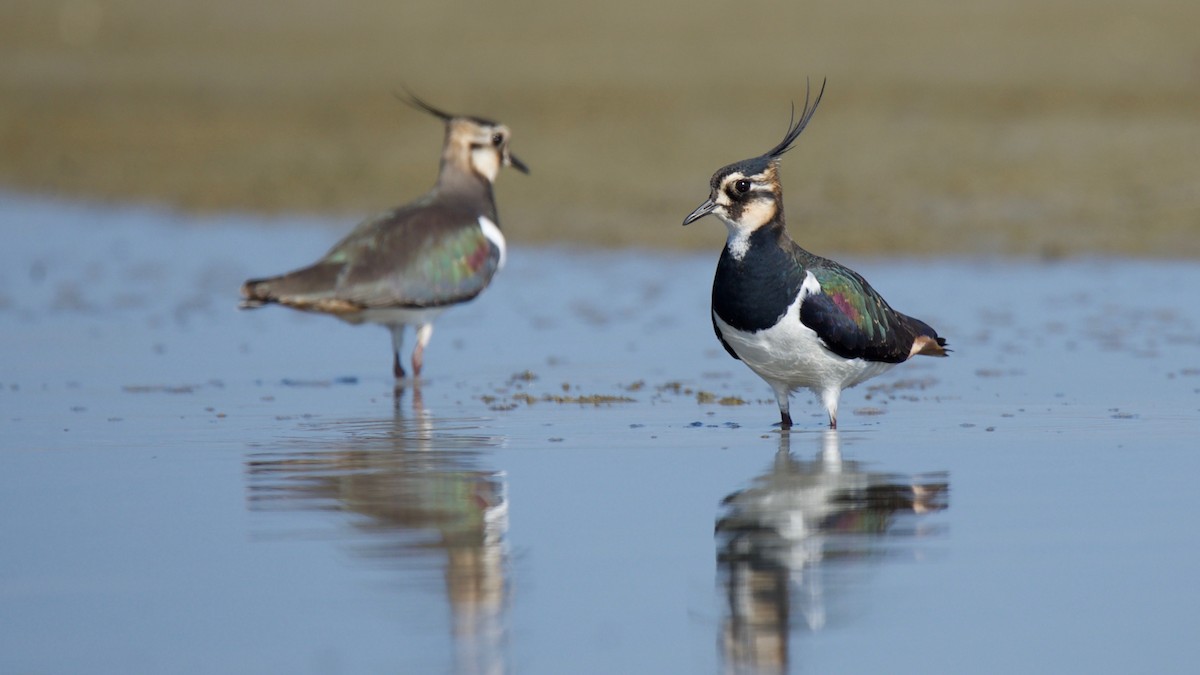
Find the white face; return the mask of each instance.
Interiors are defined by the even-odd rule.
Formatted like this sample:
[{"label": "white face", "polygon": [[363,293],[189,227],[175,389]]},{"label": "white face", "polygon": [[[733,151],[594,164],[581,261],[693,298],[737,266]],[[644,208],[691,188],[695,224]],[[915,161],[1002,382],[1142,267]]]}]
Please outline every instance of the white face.
[{"label": "white face", "polygon": [[528,172],[524,165],[512,157],[508,148],[510,133],[507,127],[501,124],[487,122],[471,118],[454,118],[450,123],[447,144],[443,151],[443,159],[464,172],[469,172],[480,176],[489,182],[495,182],[501,167],[514,166],[523,172]]},{"label": "white face", "polygon": [[473,147],[471,154],[471,165],[473,170],[485,178],[490,182],[495,182],[497,176],[502,162],[500,155],[494,148],[488,147]]},{"label": "white face", "polygon": [[491,182],[495,181],[501,167],[510,164],[508,145],[510,134],[509,130],[503,125],[476,125],[469,141],[471,169]]},{"label": "white face", "polygon": [[713,176],[715,185],[710,194],[710,198],[685,219],[684,225],[693,222],[707,213],[712,213],[725,223],[728,231],[727,250],[735,259],[741,259],[748,253],[752,233],[776,219],[779,215],[780,194],[774,166],[769,166],[766,170],[755,174],[748,174],[740,170],[727,168]]},{"label": "white face", "polygon": [[735,171],[723,178],[713,199],[716,206],[712,212],[720,218],[733,231],[750,232],[768,223],[777,215],[777,199],[773,168],[765,172],[751,176]]}]

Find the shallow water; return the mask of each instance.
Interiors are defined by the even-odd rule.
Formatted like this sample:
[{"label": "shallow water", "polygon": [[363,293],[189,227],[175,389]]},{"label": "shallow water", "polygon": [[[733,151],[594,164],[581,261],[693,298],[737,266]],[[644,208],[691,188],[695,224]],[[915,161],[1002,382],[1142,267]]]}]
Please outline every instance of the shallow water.
[{"label": "shallow water", "polygon": [[7,197],[0,204],[0,336],[0,672],[522,672],[1189,672],[1193,666],[1200,532],[1190,524],[1200,427],[1200,265],[1139,261],[848,260],[898,307],[935,325],[956,350],[949,360],[921,359],[844,394],[840,432],[825,432],[821,408],[807,393],[793,397],[794,432],[780,435],[767,386],[720,350],[707,319],[707,295],[721,232],[706,256],[511,248],[508,268],[479,302],[444,315],[427,355],[428,381],[392,399],[387,332],[277,309],[237,312],[235,290],[245,276],[286,270],[314,258],[338,236],[315,221],[288,226],[249,219],[197,220],[148,209],[104,209]]}]

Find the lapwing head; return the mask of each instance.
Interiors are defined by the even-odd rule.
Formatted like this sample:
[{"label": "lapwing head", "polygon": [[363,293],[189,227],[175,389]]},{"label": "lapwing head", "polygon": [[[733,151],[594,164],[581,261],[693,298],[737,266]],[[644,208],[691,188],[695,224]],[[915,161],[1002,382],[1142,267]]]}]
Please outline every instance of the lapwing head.
[{"label": "lapwing head", "polygon": [[809,122],[821,99],[825,82],[810,106],[810,92],[806,91],[805,104],[798,122],[795,118],[794,109],[784,138],[773,148],[762,155],[725,166],[714,173],[710,181],[710,197],[686,217],[683,222],[685,226],[711,213],[721,219],[729,229],[731,239],[735,236],[743,237],[763,226],[782,218],[782,190],[779,178],[779,162],[783,154],[790,150],[794,142]]},{"label": "lapwing head", "polygon": [[529,168],[509,150],[511,133],[506,125],[480,117],[452,115],[430,105],[410,92],[406,92],[408,97],[398,96],[403,101],[442,120],[447,125],[440,170],[444,176],[447,171],[475,175],[490,183],[494,183],[501,167],[510,166],[524,173],[529,174]]}]

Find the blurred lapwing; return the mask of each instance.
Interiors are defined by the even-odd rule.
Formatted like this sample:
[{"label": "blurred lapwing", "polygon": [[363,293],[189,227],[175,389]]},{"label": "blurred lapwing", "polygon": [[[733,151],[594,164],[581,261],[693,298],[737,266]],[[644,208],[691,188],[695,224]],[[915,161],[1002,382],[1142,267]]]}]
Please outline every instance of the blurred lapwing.
[{"label": "blurred lapwing", "polygon": [[414,379],[421,375],[424,351],[430,340],[433,320],[449,307],[471,301],[485,289],[505,261],[506,248],[493,195],[493,184],[502,166],[511,166],[527,174],[529,169],[509,151],[510,131],[505,125],[477,117],[450,115],[409,94],[405,102],[444,121],[446,130],[437,182],[431,190],[415,201],[362,222],[315,264],[280,276],[246,281],[241,290],[243,309],[275,303],[306,311],[329,314],[353,324],[366,322],[387,325],[393,337],[393,372],[398,381],[406,377],[400,355],[406,325],[416,326],[416,343],[411,359]]},{"label": "blurred lapwing", "polygon": [[779,171],[780,159],[808,124],[824,93],[824,84],[810,108],[807,93],[803,112],[778,145],[762,155],[723,167],[710,178],[710,197],[683,220],[685,226],[711,213],[727,225],[728,237],[716,269],[712,294],[712,320],[718,339],[731,356],[742,361],[774,389],[784,429],[792,427],[788,397],[793,390],[806,387],[819,396],[829,414],[829,428],[836,428],[840,391],[881,374],[915,355],[947,356],[946,342],[928,324],[895,311],[859,274],[833,261],[812,254],[795,243],[786,231]]}]

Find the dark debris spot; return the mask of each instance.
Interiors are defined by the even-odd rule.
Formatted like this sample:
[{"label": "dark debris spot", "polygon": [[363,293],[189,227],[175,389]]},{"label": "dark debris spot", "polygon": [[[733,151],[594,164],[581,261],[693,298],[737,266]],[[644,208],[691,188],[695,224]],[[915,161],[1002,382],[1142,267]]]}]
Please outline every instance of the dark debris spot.
[{"label": "dark debris spot", "polygon": [[853,414],[861,416],[876,416],[883,415],[888,412],[884,409],[879,407],[865,406],[853,410]]},{"label": "dark debris spot", "polygon": [[194,385],[123,385],[122,390],[127,393],[156,393],[179,394],[189,394],[194,393],[197,387]]},{"label": "dark debris spot", "polygon": [[281,385],[289,387],[309,387],[324,388],[336,385],[352,385],[358,383],[358,378],[354,376],[341,376],[327,380],[321,380],[317,379],[311,380],[306,380],[286,378],[281,381]]},{"label": "dark debris spot", "polygon": [[588,395],[572,396],[551,395],[547,394],[540,400],[562,404],[589,404],[597,406],[606,404],[619,403],[627,403],[636,402],[636,399],[625,396],[597,394]]}]

